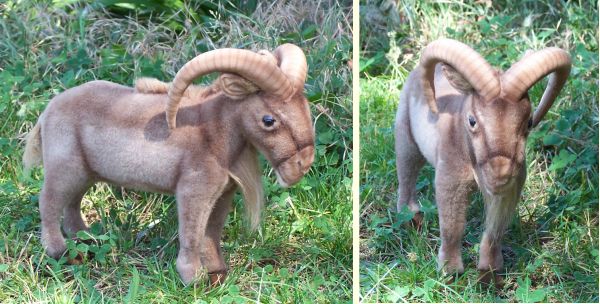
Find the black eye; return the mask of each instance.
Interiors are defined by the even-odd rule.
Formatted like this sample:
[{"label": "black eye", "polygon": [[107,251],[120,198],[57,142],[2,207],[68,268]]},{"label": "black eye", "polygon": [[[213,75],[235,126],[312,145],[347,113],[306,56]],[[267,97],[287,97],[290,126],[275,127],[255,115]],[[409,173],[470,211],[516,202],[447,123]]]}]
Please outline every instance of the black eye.
[{"label": "black eye", "polygon": [[471,127],[475,127],[476,123],[476,121],[474,117],[470,115],[469,114],[468,119],[469,123]]},{"label": "black eye", "polygon": [[263,122],[266,127],[269,127],[273,126],[276,121],[271,115],[264,115],[262,119]]},{"label": "black eye", "polygon": [[532,119],[531,117],[528,122],[528,129],[531,129],[532,127],[532,122],[533,124]]}]

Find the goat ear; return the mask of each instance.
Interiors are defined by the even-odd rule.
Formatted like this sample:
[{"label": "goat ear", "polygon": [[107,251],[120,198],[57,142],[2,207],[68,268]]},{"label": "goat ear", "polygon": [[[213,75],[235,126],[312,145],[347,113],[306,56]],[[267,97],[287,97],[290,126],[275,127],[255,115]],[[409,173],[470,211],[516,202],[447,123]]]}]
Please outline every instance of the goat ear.
[{"label": "goat ear", "polygon": [[469,94],[473,92],[473,86],[456,70],[451,66],[447,64],[442,64],[442,71],[445,77],[453,87],[459,91],[464,94]]},{"label": "goat ear", "polygon": [[224,73],[218,78],[217,83],[220,89],[229,97],[236,100],[241,99],[248,95],[256,92],[260,90],[255,84],[238,75],[228,73]]}]

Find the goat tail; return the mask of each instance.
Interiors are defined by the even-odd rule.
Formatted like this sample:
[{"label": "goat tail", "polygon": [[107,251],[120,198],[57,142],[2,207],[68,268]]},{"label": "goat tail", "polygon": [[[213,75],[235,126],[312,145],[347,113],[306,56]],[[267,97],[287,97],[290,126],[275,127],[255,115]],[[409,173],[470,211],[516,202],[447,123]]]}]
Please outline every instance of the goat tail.
[{"label": "goat tail", "polygon": [[39,119],[33,128],[28,134],[26,138],[26,143],[22,161],[23,163],[23,168],[25,173],[28,174],[32,168],[42,165],[42,152],[41,123]]},{"label": "goat tail", "polygon": [[255,231],[258,227],[261,220],[262,211],[264,207],[264,197],[260,166],[258,162],[257,154],[254,148],[248,147],[241,154],[229,174],[241,191],[244,199],[245,212],[249,222],[251,231]]}]

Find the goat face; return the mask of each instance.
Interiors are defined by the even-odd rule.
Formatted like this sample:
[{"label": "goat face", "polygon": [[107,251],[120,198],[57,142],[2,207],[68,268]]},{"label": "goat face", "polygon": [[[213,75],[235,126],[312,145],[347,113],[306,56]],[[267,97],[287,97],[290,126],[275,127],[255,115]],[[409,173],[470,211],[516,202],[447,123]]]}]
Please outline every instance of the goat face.
[{"label": "goat face", "polygon": [[310,110],[307,99],[300,92],[285,101],[271,99],[274,98],[258,96],[249,100],[249,104],[244,108],[241,120],[246,137],[268,160],[275,170],[279,184],[285,188],[298,182],[309,169],[314,159],[314,131],[312,125]]},{"label": "goat face", "polygon": [[176,125],[176,116],[178,105],[185,90],[194,79],[211,72],[223,72],[216,85],[230,98],[245,103],[240,116],[246,138],[268,159],[275,169],[280,184],[285,187],[297,183],[310,167],[314,158],[314,135],[307,99],[302,95],[308,67],[305,56],[301,49],[291,44],[285,44],[278,47],[273,53],[266,51],[254,52],[242,50],[224,49],[207,52],[196,57],[190,61],[177,73],[170,90],[166,114],[169,127],[173,129]]},{"label": "goat face", "polygon": [[[571,63],[568,53],[558,48],[547,48],[541,51],[528,53],[503,74],[491,67],[482,56],[469,47],[457,41],[446,39],[440,39],[429,44],[422,54],[420,65],[422,70],[421,81],[424,96],[432,112],[438,112],[435,95],[434,76],[437,64],[441,62],[441,72],[451,86],[459,92],[464,103],[461,112],[463,116],[458,118],[462,122],[468,143],[468,156],[474,168],[478,184],[490,194],[498,194],[513,186],[517,176],[523,173],[524,154],[525,144],[529,129],[536,126],[551,106],[569,75]],[[550,75],[546,90],[535,112],[531,116],[531,106],[526,92],[545,75]]]},{"label": "goat face", "polygon": [[528,134],[531,127],[531,106],[527,96],[516,102],[507,100],[503,98],[495,98],[488,102],[482,102],[476,94],[467,98],[463,118],[464,132],[467,136],[470,158],[480,187],[491,194],[498,194],[514,185],[523,168],[525,159],[525,147]]}]

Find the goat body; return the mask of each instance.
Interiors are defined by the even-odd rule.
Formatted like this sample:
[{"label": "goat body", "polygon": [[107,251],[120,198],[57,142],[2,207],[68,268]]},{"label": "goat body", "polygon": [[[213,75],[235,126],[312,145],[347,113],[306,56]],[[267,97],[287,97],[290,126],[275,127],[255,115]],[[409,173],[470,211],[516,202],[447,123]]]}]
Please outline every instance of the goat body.
[{"label": "goat body", "polygon": [[[224,74],[212,85],[206,88],[189,86],[192,79],[213,70],[200,72],[184,67],[171,85],[152,79],[140,79],[133,88],[104,81],[93,81],[60,93],[49,104],[29,136],[23,159],[26,169],[43,162],[45,174],[40,200],[40,211],[42,219],[42,243],[48,255],[57,258],[66,251],[65,241],[60,231],[60,218],[63,214],[63,230],[69,235],[88,228],[81,217],[80,202],[87,189],[95,182],[102,181],[136,189],[174,194],[177,200],[180,246],[176,267],[186,285],[195,278],[203,264],[213,283],[222,281],[227,270],[219,247],[222,230],[235,190],[240,187],[246,201],[246,207],[253,229],[258,223],[262,206],[262,187],[256,150],[261,151],[274,167],[282,186],[294,184],[306,173],[313,161],[314,133],[306,100],[297,82],[304,81],[305,74],[283,69],[291,56],[299,66],[306,65],[304,56],[296,46],[284,45],[275,52],[280,57],[267,60],[255,53],[237,50],[208,54],[214,66],[242,75]],[[263,90],[264,76],[258,73],[256,65],[283,79],[292,78],[284,95]],[[251,64],[233,69],[226,68],[233,55],[240,55]],[[168,113],[176,114],[165,119],[165,105]],[[177,97],[174,108],[171,101]],[[174,87],[182,91],[173,93]]]},{"label": "goat body", "polygon": [[[525,157],[525,146],[528,133],[541,119],[566,81],[570,68],[570,59],[564,51],[557,49],[547,49],[526,57],[502,75],[490,67],[485,60],[466,45],[452,40],[443,39],[430,44],[423,53],[420,64],[409,76],[402,90],[395,124],[397,173],[399,182],[397,207],[400,211],[405,205],[416,214],[413,220],[418,226],[422,220],[415,187],[419,171],[427,161],[435,168],[435,192],[438,209],[442,244],[439,249],[438,266],[446,272],[464,272],[460,251],[465,225],[469,194],[478,188],[482,191],[486,205],[485,229],[480,247],[480,258],[478,266],[484,280],[499,279],[491,276],[502,268],[501,240],[508,222],[514,211],[526,178]],[[537,80],[553,72],[547,89],[538,108],[532,117],[530,103],[526,92]],[[530,74],[527,79],[534,81],[522,84],[516,75]]]}]

